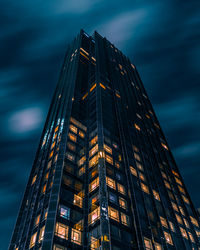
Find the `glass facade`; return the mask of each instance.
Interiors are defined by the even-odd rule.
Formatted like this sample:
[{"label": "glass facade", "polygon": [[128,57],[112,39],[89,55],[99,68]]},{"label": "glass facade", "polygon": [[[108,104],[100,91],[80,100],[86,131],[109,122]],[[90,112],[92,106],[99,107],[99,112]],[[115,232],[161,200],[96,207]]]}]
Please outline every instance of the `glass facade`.
[{"label": "glass facade", "polygon": [[59,80],[50,108],[40,143],[24,195],[15,227],[13,233],[9,249],[52,249],[56,250],[73,249],[153,249],[157,250],[166,249],[200,249],[200,238],[199,219],[162,131],[151,104],[135,66],[130,61],[127,57],[105,38],[95,32],[93,36],[89,36],[82,30],[69,46],[63,64]]}]

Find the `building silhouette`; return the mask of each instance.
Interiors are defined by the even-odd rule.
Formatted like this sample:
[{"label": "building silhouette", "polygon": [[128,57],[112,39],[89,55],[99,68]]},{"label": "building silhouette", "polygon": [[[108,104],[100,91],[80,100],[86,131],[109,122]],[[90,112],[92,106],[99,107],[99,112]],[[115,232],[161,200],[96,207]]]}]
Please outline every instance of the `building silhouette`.
[{"label": "building silhouette", "polygon": [[62,250],[69,249],[152,249],[156,250],[167,249],[200,249],[199,241],[200,233],[198,216],[159,124],[150,101],[135,67],[126,56],[105,38],[101,37],[96,31],[91,37],[82,31],[68,47],[56,89],[52,101],[35,159],[21,205],[9,248],[21,250],[28,249]]}]

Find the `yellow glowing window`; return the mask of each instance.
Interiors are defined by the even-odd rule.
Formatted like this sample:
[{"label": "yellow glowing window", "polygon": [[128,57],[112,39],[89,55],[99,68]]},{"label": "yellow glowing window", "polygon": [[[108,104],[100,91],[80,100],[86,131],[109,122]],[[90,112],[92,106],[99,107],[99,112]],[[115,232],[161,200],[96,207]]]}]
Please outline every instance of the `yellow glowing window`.
[{"label": "yellow glowing window", "polygon": [[30,244],[29,248],[31,248],[35,245],[37,234],[37,232],[35,233],[31,236]]},{"label": "yellow glowing window", "polygon": [[180,186],[178,186],[178,187],[181,193],[182,192],[184,194],[186,194],[185,190]]},{"label": "yellow glowing window", "polygon": [[45,226],[43,226],[40,230],[38,242],[40,243],[44,238],[44,236]]},{"label": "yellow glowing window", "polygon": [[85,50],[82,48],[79,49],[82,51],[87,55],[89,55],[89,53]]},{"label": "yellow glowing window", "polygon": [[68,141],[67,145],[70,150],[75,151],[76,150],[76,146],[73,144],[69,142]]},{"label": "yellow glowing window", "polygon": [[168,189],[172,189],[171,188],[170,184],[166,181],[164,179],[164,183],[165,185]]},{"label": "yellow glowing window", "polygon": [[181,227],[180,228],[181,233],[184,238],[188,239],[188,234],[187,236],[186,230]]},{"label": "yellow glowing window", "polygon": [[161,225],[164,227],[168,228],[168,227],[166,219],[160,216]]},{"label": "yellow glowing window", "polygon": [[77,162],[78,166],[80,166],[84,164],[86,160],[86,157],[84,156]]},{"label": "yellow glowing window", "polygon": [[138,146],[137,148],[134,144],[133,146],[132,146],[134,151],[137,152],[139,152]]},{"label": "yellow glowing window", "polygon": [[55,234],[59,237],[67,240],[68,238],[68,234],[69,228],[68,226],[58,222],[56,224]]},{"label": "yellow glowing window", "polygon": [[56,127],[54,132],[56,133],[58,130],[58,126]]},{"label": "yellow glowing window", "polygon": [[121,97],[118,93],[114,94],[119,98],[121,98]]},{"label": "yellow glowing window", "polygon": [[96,144],[97,142],[97,136],[95,136],[92,140],[91,138],[90,145],[91,146],[92,146]]},{"label": "yellow glowing window", "polygon": [[71,241],[79,245],[81,245],[81,231],[75,230],[77,229],[72,228],[71,235]]},{"label": "yellow glowing window", "polygon": [[38,175],[35,175],[32,180],[31,186],[32,185],[35,183],[37,176]]},{"label": "yellow glowing window", "polygon": [[113,158],[108,155],[106,155],[106,161],[112,165],[113,165]]},{"label": "yellow glowing window", "polygon": [[77,128],[75,126],[71,125],[70,124],[69,128],[72,132],[77,133]]},{"label": "yellow glowing window", "polygon": [[148,186],[142,183],[141,182],[141,187],[144,192],[148,194],[149,194],[149,190]]},{"label": "yellow glowing window", "polygon": [[145,249],[148,250],[153,250],[152,244],[150,239],[144,237],[144,241]]},{"label": "yellow glowing window", "polygon": [[141,161],[140,156],[136,153],[134,151],[134,156],[136,160]]},{"label": "yellow glowing window", "polygon": [[149,119],[150,119],[150,117],[147,113],[145,116]]},{"label": "yellow glowing window", "polygon": [[173,245],[172,239],[170,234],[169,233],[164,231],[164,233],[165,239],[167,243]]},{"label": "yellow glowing window", "polygon": [[40,215],[38,215],[35,220],[35,226],[39,224],[40,219]]},{"label": "yellow glowing window", "polygon": [[43,187],[42,191],[43,195],[46,191],[46,183]]},{"label": "yellow glowing window", "polygon": [[90,88],[90,92],[92,92],[93,89],[96,88],[96,83]]},{"label": "yellow glowing window", "polygon": [[88,93],[86,93],[82,98],[83,101],[88,95]]},{"label": "yellow glowing window", "polygon": [[53,149],[55,145],[55,140],[52,144],[51,149]]},{"label": "yellow glowing window", "polygon": [[85,136],[85,134],[81,131],[79,129],[79,136],[82,138],[86,137]]},{"label": "yellow glowing window", "polygon": [[109,217],[119,222],[119,214],[117,210],[109,206],[108,209],[108,213]]},{"label": "yellow glowing window", "polygon": [[181,180],[175,177],[176,182],[180,185],[182,186],[182,182],[180,181]]},{"label": "yellow glowing window", "polygon": [[93,57],[91,57],[93,61],[94,60],[96,63],[96,59]]},{"label": "yellow glowing window", "polygon": [[97,208],[89,214],[88,219],[88,223],[91,224],[92,224],[97,221],[100,217],[100,207]]},{"label": "yellow glowing window", "polygon": [[194,243],[195,243],[193,236],[190,232],[188,232],[190,240]]},{"label": "yellow glowing window", "polygon": [[84,174],[85,172],[85,167],[81,167],[78,172],[79,177],[80,176]]},{"label": "yellow glowing window", "polygon": [[175,176],[179,177],[179,174],[173,170],[172,171],[172,172]]},{"label": "yellow glowing window", "polygon": [[174,224],[173,223],[169,221],[169,223],[171,231],[175,232]]},{"label": "yellow glowing window", "polygon": [[46,172],[45,179],[47,180],[49,176],[49,171],[47,174]]},{"label": "yellow glowing window", "polygon": [[127,225],[125,226],[129,226],[129,216],[123,213],[121,213],[121,220],[122,224]]},{"label": "yellow glowing window", "polygon": [[172,202],[172,206],[174,210],[178,212],[178,208],[176,204]]},{"label": "yellow glowing window", "polygon": [[112,149],[108,146],[105,144],[104,143],[104,147],[105,151],[111,154],[112,154]]},{"label": "yellow glowing window", "polygon": [[85,126],[78,121],[76,120],[72,117],[70,119],[71,122],[83,130],[86,131],[87,129]]},{"label": "yellow glowing window", "polygon": [[100,85],[103,89],[107,89],[106,88],[101,82]]},{"label": "yellow glowing window", "polygon": [[91,173],[91,178],[93,178],[98,172],[97,168],[95,168]]},{"label": "yellow glowing window", "polygon": [[165,173],[163,172],[161,172],[161,173],[163,177],[163,178],[167,179],[167,177]]},{"label": "yellow glowing window", "polygon": [[89,184],[89,192],[91,192],[96,189],[99,185],[99,177],[96,178],[96,179]]},{"label": "yellow glowing window", "polygon": [[97,164],[98,162],[98,155],[95,155],[89,162],[89,167],[91,167]]},{"label": "yellow glowing window", "polygon": [[143,175],[145,174],[139,173],[139,178],[143,181],[145,182],[146,180],[145,176]]},{"label": "yellow glowing window", "polygon": [[199,225],[197,221],[194,217],[190,216],[191,221],[194,225],[198,227]]},{"label": "yellow glowing window", "polygon": [[132,174],[137,177],[137,173],[136,169],[131,166],[130,167],[131,174]]},{"label": "yellow glowing window", "polygon": [[162,250],[162,246],[158,243],[154,242],[154,244],[155,250]]},{"label": "yellow glowing window", "polygon": [[182,197],[185,203],[186,202],[188,204],[190,204],[189,200],[183,195],[182,196]]},{"label": "yellow glowing window", "polygon": [[162,143],[160,144],[167,150],[168,150],[168,146],[167,148],[166,144]]},{"label": "yellow glowing window", "polygon": [[124,186],[118,183],[117,185],[118,187],[118,192],[120,192],[120,193],[125,195],[125,190]]},{"label": "yellow glowing window", "polygon": [[135,123],[134,126],[139,132],[141,130],[139,126]]},{"label": "yellow glowing window", "polygon": [[155,199],[159,201],[160,201],[160,197],[158,192],[154,190],[153,189],[153,194]]},{"label": "yellow glowing window", "polygon": [[136,164],[137,168],[141,170],[142,172],[143,170],[143,166],[138,162],[136,162]]},{"label": "yellow glowing window", "polygon": [[127,205],[126,200],[120,197],[119,198],[119,203],[120,207],[123,207],[121,208],[126,209],[127,207]]},{"label": "yellow glowing window", "polygon": [[57,138],[57,134],[55,134],[53,139],[55,140]]},{"label": "yellow glowing window", "polygon": [[115,182],[112,178],[106,177],[106,183],[110,188],[115,189],[116,189],[116,185]]},{"label": "yellow glowing window", "polygon": [[76,142],[77,139],[76,136],[70,133],[68,135],[70,140]]},{"label": "yellow glowing window", "polygon": [[50,159],[53,155],[53,152],[52,150],[49,156]]},{"label": "yellow glowing window", "polygon": [[115,167],[119,169],[120,168],[120,164],[119,163],[115,161]]},{"label": "yellow glowing window", "polygon": [[82,199],[83,201],[82,197],[78,196],[79,195],[74,194],[74,197],[73,204],[81,208],[82,208],[82,204],[83,202]]},{"label": "yellow glowing window", "polygon": [[93,156],[98,150],[98,144],[96,144],[89,152],[89,157]]},{"label": "yellow glowing window", "polygon": [[85,55],[85,54],[80,51],[80,54],[85,58],[88,60],[90,59]]},{"label": "yellow glowing window", "polygon": [[67,159],[71,161],[74,161],[75,160],[75,156],[72,154],[68,152],[66,154]]},{"label": "yellow glowing window", "polygon": [[131,65],[134,70],[135,68],[135,67],[132,63]]},{"label": "yellow glowing window", "polygon": [[188,221],[184,218],[183,219],[185,224],[187,228],[190,228]]},{"label": "yellow glowing window", "polygon": [[58,155],[57,153],[54,159],[54,162],[56,162],[58,157]]}]

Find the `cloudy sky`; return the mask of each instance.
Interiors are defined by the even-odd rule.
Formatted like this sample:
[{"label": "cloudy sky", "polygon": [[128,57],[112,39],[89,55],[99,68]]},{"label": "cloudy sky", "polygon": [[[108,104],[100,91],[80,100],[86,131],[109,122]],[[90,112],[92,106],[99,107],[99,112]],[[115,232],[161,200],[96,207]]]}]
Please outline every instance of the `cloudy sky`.
[{"label": "cloudy sky", "polygon": [[200,207],[199,191],[200,187],[200,89],[199,79],[200,49],[200,1],[156,0],[62,0],[46,1],[40,0],[28,1],[0,0],[1,7],[0,24],[1,29],[0,36],[0,127],[1,160],[0,177],[0,195],[1,249],[7,249],[25,187],[45,120],[52,95],[56,85],[67,44],[74,38],[81,28],[91,35],[95,29],[102,35],[106,37],[128,56],[137,67],[154,107],[158,117],[192,198],[196,207]]}]

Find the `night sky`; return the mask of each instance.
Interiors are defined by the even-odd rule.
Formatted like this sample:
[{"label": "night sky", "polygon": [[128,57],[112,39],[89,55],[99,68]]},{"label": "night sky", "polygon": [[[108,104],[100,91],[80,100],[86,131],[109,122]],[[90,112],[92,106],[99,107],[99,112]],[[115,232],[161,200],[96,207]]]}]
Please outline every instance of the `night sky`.
[{"label": "night sky", "polygon": [[72,0],[48,1],[40,0],[28,1],[0,0],[1,5],[0,26],[0,104],[0,141],[1,145],[0,192],[0,200],[1,244],[0,249],[7,249],[21,201],[32,165],[50,103],[57,81],[67,45],[77,34],[82,27],[90,35],[96,30],[113,43],[136,65],[165,134],[193,201],[196,207],[200,207],[200,128],[200,75],[199,71],[200,59],[200,1],[154,0]]}]

